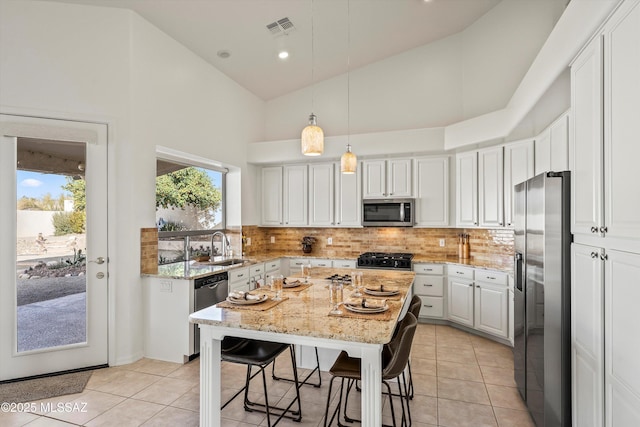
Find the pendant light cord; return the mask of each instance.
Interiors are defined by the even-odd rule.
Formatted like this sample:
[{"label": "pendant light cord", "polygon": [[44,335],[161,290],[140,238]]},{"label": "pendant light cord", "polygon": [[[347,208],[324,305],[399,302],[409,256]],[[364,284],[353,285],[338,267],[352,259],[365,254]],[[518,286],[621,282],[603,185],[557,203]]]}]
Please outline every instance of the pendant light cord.
[{"label": "pendant light cord", "polygon": [[313,115],[314,109],[314,94],[315,90],[314,67],[315,64],[314,59],[314,0],[311,0],[311,28],[312,32],[311,37],[312,58],[311,59],[312,65],[311,69],[312,87],[312,105],[311,112]]},{"label": "pendant light cord", "polygon": [[347,0],[347,37],[348,41],[347,45],[348,49],[347,64],[347,102],[348,106],[347,117],[347,141],[349,146],[350,138],[350,0]]}]

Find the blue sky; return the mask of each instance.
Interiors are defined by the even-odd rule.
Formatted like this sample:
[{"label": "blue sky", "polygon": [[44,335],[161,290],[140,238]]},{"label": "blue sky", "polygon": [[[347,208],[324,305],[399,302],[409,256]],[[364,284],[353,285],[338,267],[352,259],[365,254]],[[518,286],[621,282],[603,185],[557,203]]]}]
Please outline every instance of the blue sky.
[{"label": "blue sky", "polygon": [[55,199],[65,191],[60,187],[66,183],[65,175],[45,174],[36,172],[24,171],[19,170],[17,173],[17,198],[25,197],[40,198],[48,192]]}]

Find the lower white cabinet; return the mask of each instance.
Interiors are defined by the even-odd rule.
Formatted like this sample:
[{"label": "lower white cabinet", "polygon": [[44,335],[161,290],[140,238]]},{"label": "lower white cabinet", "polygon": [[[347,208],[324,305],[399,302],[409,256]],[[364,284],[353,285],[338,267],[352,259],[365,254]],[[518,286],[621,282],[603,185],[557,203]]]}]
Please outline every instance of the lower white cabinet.
[{"label": "lower white cabinet", "polygon": [[243,291],[248,292],[251,288],[251,283],[250,268],[246,266],[245,268],[241,268],[229,270],[228,274],[229,278],[228,277],[229,285],[228,283],[229,292],[239,291]]},{"label": "lower white cabinet", "polygon": [[476,281],[474,293],[474,305],[475,309],[474,322],[476,329],[501,337],[508,338],[508,334],[509,330],[508,325],[508,303],[509,291],[507,286],[484,282]]},{"label": "lower white cabinet", "polygon": [[356,268],[356,260],[333,260],[332,266],[335,268]]},{"label": "lower white cabinet", "polygon": [[442,319],[445,317],[444,278],[444,266],[440,264],[435,264],[417,263],[413,265],[413,269],[416,274],[413,287],[413,292],[421,298],[422,304],[419,315],[420,318],[438,318]]},{"label": "lower white cabinet", "polygon": [[449,276],[448,281],[448,319],[473,328],[474,320],[473,312],[474,306],[474,299],[473,295],[474,285],[473,278],[469,279],[455,276]]}]

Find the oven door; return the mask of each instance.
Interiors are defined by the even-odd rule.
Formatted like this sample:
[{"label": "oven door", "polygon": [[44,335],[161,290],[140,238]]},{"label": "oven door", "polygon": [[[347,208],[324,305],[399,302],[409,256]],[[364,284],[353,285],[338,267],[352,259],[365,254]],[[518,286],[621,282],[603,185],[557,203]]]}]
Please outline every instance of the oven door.
[{"label": "oven door", "polygon": [[413,217],[414,213],[414,199],[365,199],[363,202],[363,226],[381,226],[404,227],[410,227],[414,225]]}]

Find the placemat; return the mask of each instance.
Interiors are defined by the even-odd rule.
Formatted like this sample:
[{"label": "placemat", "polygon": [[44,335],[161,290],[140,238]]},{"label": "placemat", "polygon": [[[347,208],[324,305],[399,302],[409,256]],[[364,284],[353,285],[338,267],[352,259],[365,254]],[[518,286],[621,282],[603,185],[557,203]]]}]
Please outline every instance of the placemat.
[{"label": "placemat", "polygon": [[364,298],[383,299],[389,300],[396,301],[400,300],[402,296],[401,292],[395,295],[391,296],[381,296],[366,294],[363,288],[361,292]]},{"label": "placemat", "polygon": [[343,313],[341,314],[335,314],[329,313],[328,315],[332,317],[347,318],[359,319],[388,321],[391,320],[391,316],[392,308],[384,312],[380,313],[370,314],[358,313],[350,311],[343,307],[341,309]]},{"label": "placemat", "polygon": [[216,308],[237,309],[246,310],[261,311],[265,311],[270,309],[274,307],[280,303],[290,298],[287,297],[282,297],[282,299],[277,301],[272,299],[265,301],[267,302],[250,305],[239,305],[231,303],[227,301],[223,301],[216,304]]},{"label": "placemat", "polygon": [[299,286],[291,288],[283,288],[283,291],[286,292],[300,292],[305,290],[312,286],[312,283],[307,283],[309,284],[302,284]]}]

